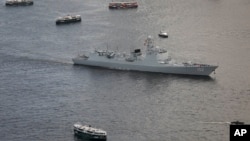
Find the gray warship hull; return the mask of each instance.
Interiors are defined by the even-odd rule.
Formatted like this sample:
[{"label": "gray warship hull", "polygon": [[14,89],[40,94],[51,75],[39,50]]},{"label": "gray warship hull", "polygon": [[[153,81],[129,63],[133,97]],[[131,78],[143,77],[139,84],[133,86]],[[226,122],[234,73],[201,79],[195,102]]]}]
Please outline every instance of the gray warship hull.
[{"label": "gray warship hull", "polygon": [[150,72],[160,73],[175,74],[190,75],[194,75],[207,76],[216,70],[215,69],[219,66],[212,65],[192,63],[191,62],[187,63],[173,63],[173,61],[171,61],[171,56],[166,59],[162,61],[158,60],[158,55],[165,53],[167,53],[167,51],[163,49],[155,47],[153,43],[153,38],[149,35],[144,44],[147,48],[145,55],[144,57],[140,49],[136,49],[128,56],[125,54],[118,53],[113,51],[104,50],[96,50],[92,53],[89,55],[84,54],[75,58],[72,59],[75,65],[82,65],[100,67],[112,69],[125,70],[137,71]]},{"label": "gray warship hull", "polygon": [[219,66],[205,65],[199,65],[201,64],[194,65],[174,64],[160,64],[160,63],[152,65],[147,63],[149,62],[145,61],[135,62],[130,62],[115,60],[104,60],[103,58],[101,62],[98,58],[98,61],[94,60],[78,57],[72,59],[74,64],[77,65],[93,66],[98,67],[113,69],[122,70],[141,71],[146,72],[165,73],[170,74],[174,74],[191,75],[195,75],[208,76]]}]

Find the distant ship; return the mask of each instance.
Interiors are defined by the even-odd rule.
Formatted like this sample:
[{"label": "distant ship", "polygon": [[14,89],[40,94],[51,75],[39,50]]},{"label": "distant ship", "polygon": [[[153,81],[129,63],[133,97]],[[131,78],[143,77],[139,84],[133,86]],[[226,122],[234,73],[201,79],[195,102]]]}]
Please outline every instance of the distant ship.
[{"label": "distant ship", "polygon": [[99,129],[92,127],[89,125],[83,125],[80,123],[75,123],[73,126],[74,133],[75,135],[84,139],[95,140],[106,141],[107,137],[107,132],[101,129]]},{"label": "distant ship", "polygon": [[33,5],[33,0],[7,0],[5,4],[7,6],[16,6],[23,5],[21,6]]},{"label": "distant ship", "polygon": [[136,2],[110,2],[109,4],[109,8],[112,9],[122,9],[137,8],[138,7],[138,3]]},{"label": "distant ship", "polygon": [[176,63],[169,57],[164,60],[158,60],[157,57],[158,54],[167,53],[167,51],[154,46],[153,39],[150,35],[145,41],[145,45],[147,46],[146,54],[143,55],[140,49],[136,49],[128,55],[123,53],[123,54],[112,51],[106,50],[96,50],[88,55],[86,54],[80,55],[72,59],[75,65],[82,65],[100,67],[113,69],[124,70],[128,70],[148,72],[163,73],[172,74],[195,75],[207,76],[214,72],[218,65],[213,65],[194,63],[188,62],[180,63]]},{"label": "distant ship", "polygon": [[160,37],[164,38],[168,38],[168,36],[167,32],[163,31],[159,31],[161,32],[157,35]]},{"label": "distant ship", "polygon": [[229,124],[234,125],[244,125],[246,123],[238,121],[237,121],[233,121]]},{"label": "distant ship", "polygon": [[57,18],[56,20],[56,24],[63,24],[68,23],[81,22],[81,16],[79,15],[68,15],[66,16]]}]

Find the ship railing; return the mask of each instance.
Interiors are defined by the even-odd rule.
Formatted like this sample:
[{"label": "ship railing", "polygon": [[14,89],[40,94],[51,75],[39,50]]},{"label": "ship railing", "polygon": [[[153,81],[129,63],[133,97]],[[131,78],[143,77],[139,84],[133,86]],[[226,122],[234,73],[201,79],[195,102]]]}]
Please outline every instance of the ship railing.
[{"label": "ship railing", "polygon": [[131,58],[128,58],[124,59],[128,62],[132,62],[136,60],[135,59],[130,57]]},{"label": "ship railing", "polygon": [[182,63],[186,66],[193,67],[210,67],[212,65],[204,64],[197,63],[187,62]]}]

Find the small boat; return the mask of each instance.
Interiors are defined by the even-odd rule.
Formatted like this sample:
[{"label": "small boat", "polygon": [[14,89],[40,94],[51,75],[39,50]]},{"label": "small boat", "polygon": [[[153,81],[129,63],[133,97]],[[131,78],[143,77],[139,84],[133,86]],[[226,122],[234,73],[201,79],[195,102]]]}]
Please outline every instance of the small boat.
[{"label": "small boat", "polygon": [[79,15],[68,15],[66,16],[57,18],[56,23],[57,24],[71,23],[76,22],[80,22],[81,20],[81,16]]},{"label": "small boat", "polygon": [[79,137],[91,140],[103,140],[105,141],[107,138],[107,132],[101,129],[94,128],[89,125],[83,125],[80,123],[75,123],[73,127],[74,127],[74,134]]},{"label": "small boat", "polygon": [[7,0],[5,4],[7,6],[24,6],[33,5],[33,1],[31,0]]},{"label": "small boat", "polygon": [[233,121],[232,120],[231,125],[244,125],[244,122],[237,121]]},{"label": "small boat", "polygon": [[136,2],[110,2],[109,4],[109,8],[112,9],[122,9],[137,8],[138,7],[138,3]]},{"label": "small boat", "polygon": [[159,35],[158,33],[159,36],[164,38],[168,38],[168,36],[167,32],[163,31],[160,31]]}]

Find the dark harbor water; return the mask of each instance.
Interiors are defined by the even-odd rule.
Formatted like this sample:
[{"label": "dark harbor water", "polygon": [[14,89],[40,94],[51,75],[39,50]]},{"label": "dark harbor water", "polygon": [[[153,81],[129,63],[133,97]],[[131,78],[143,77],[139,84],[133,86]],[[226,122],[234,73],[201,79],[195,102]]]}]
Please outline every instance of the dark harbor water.
[{"label": "dark harbor water", "polygon": [[[106,7],[111,0],[35,0],[33,6],[21,7],[4,7],[5,0],[1,0],[0,13],[0,130],[0,141],[76,141],[73,135],[72,126],[77,120],[103,129],[108,132],[108,141],[229,141],[229,121],[238,120],[250,123],[250,4],[250,0],[138,0],[139,5],[138,9],[122,10],[110,10]],[[111,70],[88,67],[74,66],[70,60],[82,51],[91,51],[96,48],[101,49],[114,49],[118,48],[122,52],[128,52],[132,49],[142,47],[145,39],[148,35],[154,36],[155,44],[168,50],[173,58],[178,61],[191,61],[201,63],[218,64],[219,68],[209,78]],[[55,26],[55,19],[66,14],[80,14],[83,22],[74,24]],[[162,28],[169,33],[169,39],[160,39],[157,35]]]}]

